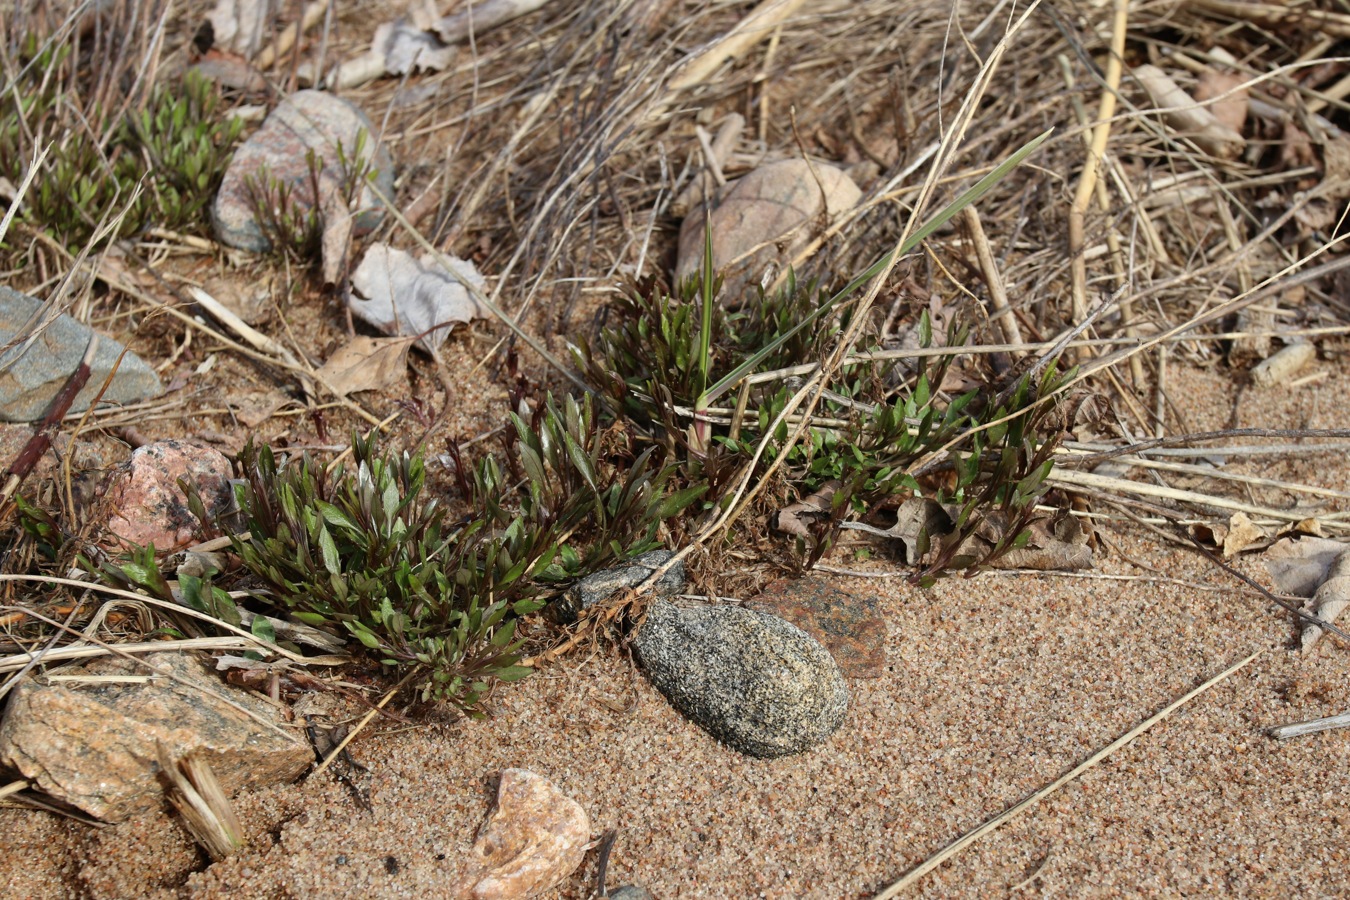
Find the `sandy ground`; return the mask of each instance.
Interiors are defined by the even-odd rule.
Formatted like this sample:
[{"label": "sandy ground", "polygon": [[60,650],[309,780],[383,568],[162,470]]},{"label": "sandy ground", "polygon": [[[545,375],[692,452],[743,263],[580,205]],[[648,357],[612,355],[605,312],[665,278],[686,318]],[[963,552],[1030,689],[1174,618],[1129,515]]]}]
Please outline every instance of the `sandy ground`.
[{"label": "sandy ground", "polygon": [[[888,630],[888,665],[880,678],[854,681],[846,725],[816,752],[770,762],[739,757],[684,720],[614,650],[574,658],[495,696],[490,720],[367,733],[352,745],[372,807],[363,812],[349,788],[327,776],[238,799],[251,846],[227,862],[208,866],[170,818],[158,814],[97,831],[42,813],[0,809],[0,894],[13,897],[376,898],[446,896],[488,807],[490,777],[504,767],[525,767],[552,779],[588,810],[595,834],[619,828],[608,884],[640,882],[658,897],[868,898],[956,838],[1050,782],[1154,712],[1256,649],[1263,655],[1041,804],[927,876],[909,894],[936,897],[1043,896],[1342,896],[1350,891],[1350,804],[1345,785],[1350,748],[1345,731],[1276,743],[1264,729],[1350,709],[1350,650],[1328,641],[1311,657],[1296,653],[1290,619],[1199,558],[1132,527],[1109,526],[1111,547],[1094,575],[1147,576],[1124,579],[1007,575],[947,579],[925,594],[898,577],[840,578],[840,586],[880,597]],[[1237,425],[1324,427],[1343,425],[1347,367],[1323,362],[1331,377],[1317,386],[1238,397]],[[1175,371],[1174,393],[1192,429],[1224,426],[1233,410],[1230,375]],[[1342,455],[1246,468],[1346,490],[1350,473]],[[553,897],[587,897],[596,863],[593,854]],[[1264,579],[1259,561],[1243,560],[1242,569]]]}]

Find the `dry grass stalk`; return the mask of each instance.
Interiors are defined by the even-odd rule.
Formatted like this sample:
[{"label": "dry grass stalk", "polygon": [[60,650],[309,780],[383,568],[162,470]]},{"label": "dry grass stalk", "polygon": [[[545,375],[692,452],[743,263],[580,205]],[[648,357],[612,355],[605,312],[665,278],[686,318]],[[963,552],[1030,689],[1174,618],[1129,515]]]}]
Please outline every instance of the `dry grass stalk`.
[{"label": "dry grass stalk", "polygon": [[205,757],[199,753],[191,753],[175,762],[162,741],[156,741],[156,749],[160,770],[169,782],[166,792],[171,803],[179,813],[187,830],[215,861],[223,860],[244,847],[245,839],[242,827],[229,801]]},{"label": "dry grass stalk", "polygon": [[1108,745],[1050,784],[959,838],[912,870],[876,896],[873,900],[890,900],[944,862],[1040,802],[1106,759],[1198,696],[1230,677],[1256,659],[1264,651],[1258,650],[1185,694]]}]

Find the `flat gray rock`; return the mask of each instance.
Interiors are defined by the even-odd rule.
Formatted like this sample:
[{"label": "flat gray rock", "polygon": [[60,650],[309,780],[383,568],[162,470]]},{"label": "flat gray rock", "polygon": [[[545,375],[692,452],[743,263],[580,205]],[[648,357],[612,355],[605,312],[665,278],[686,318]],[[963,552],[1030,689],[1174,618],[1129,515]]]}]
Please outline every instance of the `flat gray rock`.
[{"label": "flat gray rock", "polygon": [[[50,323],[35,340],[21,342],[0,355],[0,420],[8,422],[32,422],[44,417],[51,402],[78,367],[94,331],[63,313]],[[163,387],[155,371],[136,355],[128,352],[123,357],[123,344],[100,334],[100,341],[91,369],[91,376],[72,404],[69,412],[83,412],[92,403],[110,372],[116,367],[116,374],[101,399],[102,403],[129,404],[163,395]],[[42,306],[40,301],[0,285],[0,346],[4,346],[26,330],[29,321]]]},{"label": "flat gray rock", "polygon": [[846,685],[837,664],[819,642],[796,627],[772,615],[737,606],[677,607],[669,601],[653,602],[635,639],[637,653],[653,684],[686,717],[735,750],[759,758],[774,758],[807,750],[825,741],[843,722],[848,700]]},{"label": "flat gray rock", "polygon": [[[366,114],[351,102],[322,91],[304,90],[287,97],[270,113],[260,128],[235,152],[212,207],[213,228],[220,242],[249,252],[260,253],[270,250],[270,242],[256,220],[248,186],[249,178],[262,187],[267,176],[290,185],[293,200],[311,210],[336,193],[343,175],[337,150],[339,141],[348,160],[352,158],[360,130],[364,129],[367,136],[362,158],[376,171],[375,184],[386,197],[394,196],[393,160]],[[374,192],[363,186],[353,223],[358,232],[373,229],[383,216],[383,208]],[[322,197],[314,197],[307,154],[312,149],[321,163],[319,186]]]},{"label": "flat gray rock", "polygon": [[[581,580],[551,604],[546,611],[551,621],[560,624],[573,624],[581,612],[619,592],[640,585],[659,567],[674,555],[668,550],[654,550],[634,558],[627,563],[596,573]],[[654,586],[650,596],[664,598],[682,592],[686,582],[686,571],[682,560],[670,568]]]}]

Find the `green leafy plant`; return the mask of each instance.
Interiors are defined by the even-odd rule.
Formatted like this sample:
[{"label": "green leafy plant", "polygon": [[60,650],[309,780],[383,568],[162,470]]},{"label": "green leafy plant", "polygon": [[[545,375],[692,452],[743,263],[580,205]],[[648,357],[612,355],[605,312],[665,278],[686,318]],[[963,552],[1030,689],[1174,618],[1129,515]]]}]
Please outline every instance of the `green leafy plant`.
[{"label": "green leafy plant", "polygon": [[[516,680],[531,671],[518,665],[522,643],[515,632],[519,618],[540,609],[560,583],[655,546],[659,524],[698,498],[698,489],[665,495],[666,471],[656,471],[649,451],[622,469],[613,464],[590,404],[567,398],[561,407],[546,401],[533,424],[514,417],[516,436],[504,457],[506,471],[489,455],[475,468],[471,487],[474,515],[452,523],[444,505],[425,497],[426,471],[420,455],[379,453],[375,440],[354,436],[352,466],[324,465],[306,456],[280,464],[270,447],[248,444],[239,457],[243,477],[235,492],[248,536],[232,538],[233,549],[262,588],[255,594],[284,608],[304,623],[344,631],[383,664],[415,672],[414,688],[424,700],[446,701],[472,714],[492,682]],[[201,502],[189,489],[190,503],[203,516]]]},{"label": "green leafy plant", "polygon": [[[880,351],[875,327],[853,328],[852,295],[890,263],[889,253],[832,295],[789,278],[785,289],[772,296],[761,293],[734,313],[717,304],[718,280],[713,270],[710,238],[705,235],[702,271],[672,294],[651,281],[635,287],[612,308],[618,323],[602,330],[593,345],[578,340],[572,355],[591,383],[612,398],[615,407],[671,450],[682,445],[698,466],[686,464],[685,475],[707,480],[712,502],[718,502],[719,474],[731,469],[727,455],[744,462],[758,454],[761,464],[779,459],[789,484],[801,497],[828,488],[829,514],[816,523],[814,543],[800,545],[811,566],[832,543],[843,520],[871,514],[906,497],[919,496],[962,505],[955,527],[958,538],[972,529],[983,512],[998,509],[1011,524],[998,544],[976,564],[990,562],[1025,540],[1049,467],[1056,434],[1042,426],[1049,406],[1038,401],[1058,388],[1053,369],[1037,384],[1023,383],[993,404],[973,390],[952,398],[940,389],[952,357],[924,357],[913,375],[895,361],[844,364],[814,411],[803,441],[789,442],[790,422],[779,420],[792,395],[789,379],[797,367],[815,367],[843,333],[862,333],[857,351]],[[904,253],[986,191],[1039,145],[1045,135],[1026,145],[913,234],[896,252]],[[926,312],[919,320],[920,344],[927,349],[934,341]],[[955,348],[967,342],[967,332],[953,323],[945,344]],[[944,553],[929,570],[929,575],[955,563],[954,553]],[[711,404],[735,389],[736,407],[719,409]],[[919,481],[925,467],[955,474]]]},{"label": "green leafy plant", "polygon": [[[69,247],[87,244],[101,221],[126,211],[113,239],[153,226],[182,230],[200,230],[205,227],[204,209],[217,189],[243,125],[237,120],[219,121],[219,94],[209,81],[191,70],[178,85],[158,84],[143,102],[118,119],[96,100],[81,106],[77,79],[68,73],[72,50],[69,44],[42,41],[30,34],[21,47],[18,76],[0,92],[0,174],[18,183],[36,152],[52,140],[51,148],[22,209],[25,222],[46,230]],[[132,203],[137,186],[142,190]]]}]

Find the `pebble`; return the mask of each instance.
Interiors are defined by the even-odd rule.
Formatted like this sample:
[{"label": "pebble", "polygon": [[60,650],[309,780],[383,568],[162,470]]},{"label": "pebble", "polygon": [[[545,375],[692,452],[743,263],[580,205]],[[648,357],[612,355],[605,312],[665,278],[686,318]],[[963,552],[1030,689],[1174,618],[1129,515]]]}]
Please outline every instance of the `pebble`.
[{"label": "pebble", "polygon": [[[78,367],[94,331],[65,313],[55,318],[30,345],[22,342],[0,355],[0,420],[8,422],[30,422],[40,420],[46,413],[51,402]],[[116,366],[116,374],[99,402],[107,404],[129,404],[160,396],[165,390],[153,369],[133,353],[123,355],[124,345],[101,334],[88,381],[68,411],[81,413],[88,408]],[[39,300],[0,285],[0,346],[6,345],[17,336],[25,332],[30,319],[43,305]]]},{"label": "pebble", "polygon": [[548,779],[527,770],[510,768],[502,772],[495,806],[470,852],[470,867],[451,889],[451,897],[467,900],[511,900],[535,896],[559,884],[581,865],[589,841],[590,823],[585,810]]},{"label": "pebble", "polygon": [[[359,130],[365,129],[367,136],[363,157],[376,171],[375,184],[386,197],[394,196],[393,159],[384,144],[376,140],[376,132],[368,116],[355,104],[322,91],[304,89],[289,96],[272,111],[259,129],[234,153],[212,208],[212,221],[217,238],[226,245],[258,254],[270,250],[270,242],[256,220],[245,179],[262,179],[264,170],[278,181],[290,184],[293,197],[310,208],[314,206],[307,152],[312,149],[322,163],[320,190],[326,195],[337,188],[342,174],[337,151],[339,141],[349,159],[354,151]],[[374,192],[364,186],[353,220],[357,232],[369,231],[378,225],[384,213]]]},{"label": "pebble", "polygon": [[143,446],[134,451],[130,459],[109,476],[106,493],[106,529],[112,539],[108,545],[133,544],[143,547],[153,544],[159,554],[175,552],[191,545],[207,536],[198,520],[189,509],[178,482],[181,478],[196,486],[208,514],[211,518],[229,511],[234,504],[231,462],[215,448],[179,440],[165,440]]},{"label": "pebble", "polygon": [[843,722],[849,695],[840,669],[821,643],[795,626],[767,613],[736,606],[681,608],[668,601],[657,601],[649,607],[645,621],[634,640],[639,659],[655,687],[687,718],[736,751],[759,758],[775,758],[808,750],[824,742]]},{"label": "pebble", "polygon": [[[655,550],[635,557],[626,564],[598,572],[581,580],[551,604],[546,611],[551,621],[563,625],[575,623],[581,612],[612,597],[616,593],[641,584],[659,567],[674,555],[668,550]],[[647,596],[665,598],[681,592],[686,584],[686,570],[682,560],[664,573]]]},{"label": "pebble", "polygon": [[[165,793],[157,778],[156,741],[162,741],[176,760],[192,752],[205,753],[227,796],[241,789],[294,781],[313,763],[313,753],[307,742],[279,726],[266,727],[238,707],[246,708],[267,721],[274,719],[270,705],[254,693],[226,685],[193,656],[176,651],[144,655],[146,664],[184,679],[187,685],[166,676],[144,683],[40,684],[32,678],[24,679],[13,692],[0,727],[0,763],[13,768],[47,794],[70,804],[105,822],[121,822],[136,813],[160,808]],[[151,674],[149,669],[123,658],[105,657],[62,673],[94,676]],[[234,705],[223,703],[216,695],[226,696]]]}]

